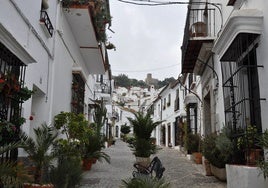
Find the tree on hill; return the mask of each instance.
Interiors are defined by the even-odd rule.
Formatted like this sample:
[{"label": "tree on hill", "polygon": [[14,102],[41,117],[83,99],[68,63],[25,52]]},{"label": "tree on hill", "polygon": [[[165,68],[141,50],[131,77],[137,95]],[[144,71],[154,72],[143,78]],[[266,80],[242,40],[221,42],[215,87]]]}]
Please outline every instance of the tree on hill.
[{"label": "tree on hill", "polygon": [[[127,88],[132,86],[141,87],[148,87],[148,85],[142,80],[132,79],[128,78],[128,76],[124,74],[121,74],[117,76],[113,76],[114,81],[116,86],[125,87]],[[158,81],[158,82],[155,86],[156,88],[160,88],[170,83],[175,81],[175,78],[171,77],[172,78],[166,78],[162,81]]]},{"label": "tree on hill", "polygon": [[158,88],[164,87],[164,86],[168,84],[176,81],[176,79],[172,77],[168,78],[166,78],[162,81],[159,81],[158,84]]},{"label": "tree on hill", "polygon": [[128,78],[128,76],[124,74],[119,74],[121,75],[115,76],[113,78],[115,82],[116,86],[126,87],[127,88],[131,86],[143,87],[147,87],[146,83],[145,82],[141,80],[133,79]]}]

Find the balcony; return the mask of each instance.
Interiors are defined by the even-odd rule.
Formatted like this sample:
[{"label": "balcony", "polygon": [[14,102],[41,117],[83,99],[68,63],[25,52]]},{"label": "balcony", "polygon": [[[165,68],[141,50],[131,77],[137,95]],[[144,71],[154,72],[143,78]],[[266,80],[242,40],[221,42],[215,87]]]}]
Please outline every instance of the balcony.
[{"label": "balcony", "polygon": [[96,82],[94,88],[94,95],[95,99],[100,99],[101,97],[104,101],[108,102],[111,102],[111,87],[110,80],[106,79],[102,79],[104,80],[101,82]]},{"label": "balcony", "polygon": [[64,12],[67,20],[71,28],[73,34],[80,48],[80,51],[86,64],[88,71],[92,74],[104,74],[106,66],[105,55],[105,45],[102,43],[106,40],[103,40],[106,35],[105,33],[106,27],[107,22],[101,22],[101,27],[100,25],[96,26],[97,20],[101,17],[100,12],[105,8],[109,14],[108,8],[109,8],[108,4],[108,0],[102,1],[97,1],[85,0],[81,1],[73,0],[63,0],[63,6],[65,11]]},{"label": "balcony", "polygon": [[212,43],[216,37],[217,33],[216,24],[216,14],[215,9],[206,7],[202,9],[188,9],[184,34],[183,44],[181,48],[182,52],[182,73],[192,73],[196,64],[201,48],[202,48],[203,44]]},{"label": "balcony", "polygon": [[45,10],[41,10],[40,20],[38,21],[40,21],[40,25],[41,25],[44,31],[47,36],[48,37],[52,37],[54,29],[47,13]]}]

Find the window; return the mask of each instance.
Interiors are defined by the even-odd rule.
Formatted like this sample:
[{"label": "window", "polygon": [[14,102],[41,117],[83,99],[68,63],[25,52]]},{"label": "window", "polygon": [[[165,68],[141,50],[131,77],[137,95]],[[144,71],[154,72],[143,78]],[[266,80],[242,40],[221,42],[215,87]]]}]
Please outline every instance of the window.
[{"label": "window", "polygon": [[72,93],[71,110],[71,111],[77,114],[82,113],[83,115],[84,111],[84,97],[85,87],[85,83],[83,79],[79,73],[73,73]]},{"label": "window", "polygon": [[180,102],[179,93],[179,89],[177,89],[176,92],[175,107],[175,110],[179,110],[180,108]]},{"label": "window", "polygon": [[[0,44],[0,77],[2,86],[0,89],[0,119],[9,121],[17,126],[16,121],[21,115],[21,106],[22,102],[17,99],[16,101],[15,93],[16,94],[18,94],[24,84],[24,78],[26,69],[26,65],[20,60],[10,51],[1,43]],[[3,86],[3,82],[4,80],[8,83],[8,87]]]},{"label": "window", "polygon": [[171,103],[171,94],[168,94],[168,98],[167,107],[169,107]]},{"label": "window", "polygon": [[249,125],[253,125],[257,126],[258,130],[261,131],[261,113],[259,88],[258,73],[258,67],[260,67],[257,63],[256,54],[258,35],[245,33],[240,33],[235,39],[221,60],[222,62],[223,83],[225,112],[226,124],[232,127],[234,133],[238,133],[238,129],[244,129]]}]

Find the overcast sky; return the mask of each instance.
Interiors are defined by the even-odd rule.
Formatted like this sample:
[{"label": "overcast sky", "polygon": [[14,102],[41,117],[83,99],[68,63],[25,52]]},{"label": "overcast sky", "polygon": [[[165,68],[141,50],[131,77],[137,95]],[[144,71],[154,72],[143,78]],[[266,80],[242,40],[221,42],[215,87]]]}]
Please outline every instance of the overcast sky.
[{"label": "overcast sky", "polygon": [[112,17],[112,26],[111,28],[115,33],[108,31],[108,41],[112,42],[116,47],[116,51],[109,50],[109,59],[113,76],[114,75],[125,74],[130,78],[134,78],[140,80],[145,80],[147,73],[152,73],[152,77],[160,80],[171,77],[177,78],[181,68],[181,52],[180,48],[182,44],[186,13],[187,9],[187,5],[150,6],[140,6],[122,3],[116,0],[110,0],[110,9]]}]

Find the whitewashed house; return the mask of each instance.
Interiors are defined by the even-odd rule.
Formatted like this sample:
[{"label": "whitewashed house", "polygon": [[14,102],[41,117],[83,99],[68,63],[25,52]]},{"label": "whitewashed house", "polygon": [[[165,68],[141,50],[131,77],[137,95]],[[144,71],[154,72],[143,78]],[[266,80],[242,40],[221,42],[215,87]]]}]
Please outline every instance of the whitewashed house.
[{"label": "whitewashed house", "polygon": [[[91,113],[92,99],[100,99],[96,95],[96,75],[107,75],[109,79],[109,87],[112,85],[110,68],[106,48],[105,28],[111,24],[108,0],[104,1],[100,4],[86,2],[75,6],[64,4],[64,0],[60,1],[30,0],[28,1],[12,0],[0,2],[0,70],[1,76],[10,73],[14,74],[19,81],[30,89],[35,90],[31,98],[20,106],[13,106],[10,102],[6,103],[1,100],[0,109],[0,119],[11,121],[14,116],[21,116],[27,120],[21,127],[27,134],[31,135],[34,128],[41,125],[43,123],[52,124],[54,116],[63,111],[78,113],[83,113],[90,120],[92,120]],[[108,18],[100,25],[98,25],[96,14],[99,6],[104,10],[103,18]],[[19,107],[18,113],[12,113],[12,108]]]},{"label": "whitewashed house", "polygon": [[185,115],[182,104],[183,98],[183,90],[180,81],[176,79],[176,81],[165,86],[158,95],[158,97],[151,103],[150,108],[153,113],[152,117],[154,121],[163,121],[161,125],[160,125],[153,131],[152,136],[156,138],[156,145],[162,145],[167,147],[171,147],[179,145],[181,140],[180,139],[181,130],[180,129],[180,123],[183,119]]},{"label": "whitewashed house", "polygon": [[[248,126],[253,125],[257,127],[259,134],[268,128],[267,121],[267,111],[268,107],[266,101],[268,96],[266,87],[267,73],[266,67],[268,56],[266,52],[268,44],[268,26],[267,22],[268,16],[266,9],[268,2],[264,0],[210,0],[205,2],[198,0],[190,0],[188,10],[185,28],[184,39],[182,47],[182,73],[187,76],[188,82],[191,73],[200,76],[200,80],[196,84],[201,86],[195,91],[201,100],[201,132],[205,135],[215,132],[220,131],[223,126],[227,126],[233,132],[233,141],[235,142],[246,134],[246,130]],[[241,166],[227,165],[227,183],[228,187],[267,187],[267,183],[258,174],[258,170],[254,167],[250,168]],[[233,161],[241,161],[246,160],[242,154],[239,158],[234,158]],[[236,180],[243,175],[244,179]],[[244,129],[244,133],[240,132]]]}]

